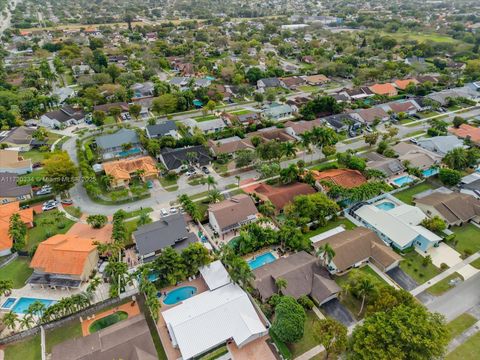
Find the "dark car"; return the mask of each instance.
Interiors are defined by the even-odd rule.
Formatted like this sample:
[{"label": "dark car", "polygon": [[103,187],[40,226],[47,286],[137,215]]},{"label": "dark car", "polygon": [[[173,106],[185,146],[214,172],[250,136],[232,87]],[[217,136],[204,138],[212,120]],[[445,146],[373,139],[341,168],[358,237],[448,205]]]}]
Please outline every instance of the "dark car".
[{"label": "dark car", "polygon": [[206,166],[204,166],[203,165],[202,170],[204,174],[209,174],[210,172]]}]

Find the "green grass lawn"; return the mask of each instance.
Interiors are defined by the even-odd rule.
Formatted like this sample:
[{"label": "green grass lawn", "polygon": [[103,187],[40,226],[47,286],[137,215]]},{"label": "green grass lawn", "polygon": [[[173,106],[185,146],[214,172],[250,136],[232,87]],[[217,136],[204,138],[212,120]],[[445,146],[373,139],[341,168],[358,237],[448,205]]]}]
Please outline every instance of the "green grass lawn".
[{"label": "green grass lawn", "polygon": [[61,213],[57,210],[51,210],[53,211],[44,212],[40,214],[34,216],[34,221],[36,226],[28,230],[27,244],[26,246],[27,250],[30,250],[41,242],[54,235],[59,234],[64,234],[74,225],[74,221],[68,219]]},{"label": "green grass lawn", "polygon": [[435,188],[429,183],[425,182],[419,184],[407,189],[394,194],[395,197],[403,202],[407,204],[413,204],[412,199],[413,201],[413,196],[427,190]]},{"label": "green grass lawn", "polygon": [[309,238],[342,225],[343,225],[345,229],[350,230],[356,227],[355,224],[344,218],[338,218],[334,221],[328,221],[326,225],[327,226],[317,228],[317,229],[310,231],[305,234],[304,233],[304,237]]},{"label": "green grass lawn", "polygon": [[19,176],[17,181],[18,185],[26,185],[28,184],[34,186],[40,186],[45,184],[44,177],[45,179],[45,173],[43,169],[39,169],[32,172],[33,173],[26,174]]},{"label": "green grass lawn", "polygon": [[79,218],[82,216],[82,212],[80,208],[79,207],[71,206],[64,206],[64,210],[69,214],[74,217]]},{"label": "green grass lawn", "polygon": [[6,266],[1,269],[0,274],[0,280],[12,280],[13,284],[13,288],[17,289],[23,287],[25,284],[25,282],[32,273],[33,269],[29,268],[29,259],[23,258],[18,258],[13,261]]},{"label": "green grass lawn", "polygon": [[128,219],[128,218],[132,218],[138,216],[139,216],[144,213],[147,214],[148,214],[154,210],[150,207],[146,207],[148,208],[144,208],[131,211],[125,213],[127,214],[125,218]]},{"label": "green grass lawn", "polygon": [[236,110],[229,112],[230,114],[235,115],[244,115],[252,113],[252,111],[247,109],[239,109],[241,110]]},{"label": "green grass lawn", "polygon": [[480,352],[480,332],[474,335],[470,338],[464,343],[458,347],[452,352],[446,356],[446,360],[458,360],[477,359]]},{"label": "green grass lawn", "polygon": [[408,133],[403,136],[403,138],[407,138],[416,136],[424,134],[426,134],[426,131],[422,130],[418,130],[416,131],[415,131]]},{"label": "green grass lawn", "polygon": [[426,111],[424,112],[418,113],[419,116],[423,118],[428,118],[434,116],[439,115],[439,113],[435,111]]},{"label": "green grass lawn", "polygon": [[128,316],[127,312],[123,311],[118,311],[114,313],[95,321],[90,325],[89,330],[91,334],[99,331],[112,325],[128,318]]},{"label": "green grass lawn", "polygon": [[470,265],[478,269],[480,269],[480,259],[478,259],[470,263]]},{"label": "green grass lawn", "polygon": [[127,221],[124,223],[126,228],[126,240],[128,244],[134,243],[133,242],[132,237],[132,233],[137,230],[138,226],[137,222],[139,221],[137,220],[130,220],[132,221]]},{"label": "green grass lawn", "polygon": [[40,336],[39,334],[35,336],[24,341],[15,343],[7,346],[5,349],[5,360],[36,360],[41,359],[41,343]]},{"label": "green grass lawn", "polygon": [[404,261],[400,261],[400,268],[414,279],[417,283],[421,284],[427,281],[437,275],[441,273],[441,270],[432,264],[428,264],[427,266],[423,266],[423,257],[415,251],[412,251],[404,255]]},{"label": "green grass lawn", "polygon": [[441,295],[449,290],[454,287],[449,284],[449,281],[455,279],[459,278],[463,280],[462,276],[456,272],[455,272],[439,282],[429,288],[428,287],[428,292],[436,296],[440,296]]},{"label": "green grass lawn", "polygon": [[107,116],[104,121],[104,125],[108,125],[117,123],[117,122],[114,118],[113,116]]},{"label": "green grass lawn", "polygon": [[308,85],[304,85],[299,87],[299,90],[306,92],[314,92],[320,90],[320,87],[316,86]]},{"label": "green grass lawn", "polygon": [[452,339],[456,337],[472,326],[477,322],[477,319],[471,315],[467,313],[465,313],[448,323],[448,327],[450,331],[450,334]]},{"label": "green grass lawn", "polygon": [[396,39],[401,41],[405,39],[408,40],[415,40],[419,42],[437,42],[452,43],[456,43],[459,41],[449,36],[433,33],[427,33],[421,32],[423,33],[409,32],[400,32],[392,33],[382,32],[382,35],[392,37]]},{"label": "green grass lawn", "polygon": [[312,329],[315,323],[319,322],[319,319],[316,314],[312,311],[307,311],[306,314],[307,316],[304,329],[304,335],[302,339],[296,343],[290,344],[288,346],[294,358],[298,357],[307,351],[319,344],[315,337],[313,333]]},{"label": "green grass lawn", "polygon": [[159,180],[163,188],[172,186],[177,185],[177,178],[173,179],[168,179],[164,177],[160,177]]},{"label": "green grass lawn", "polygon": [[51,155],[51,152],[47,151],[31,150],[30,151],[22,152],[21,151],[19,155],[23,157],[25,159],[31,159],[32,163],[34,163],[41,162],[47,158]]},{"label": "green grass lawn", "polygon": [[468,253],[474,253],[480,250],[480,229],[472,224],[466,224],[459,227],[454,227],[450,229],[456,234],[455,240],[457,243],[454,248],[458,251],[463,254]]},{"label": "green grass lawn", "polygon": [[215,119],[219,118],[218,117],[212,114],[213,115],[209,115],[193,117],[193,119],[197,122],[202,122],[211,120]]},{"label": "green grass lawn", "polygon": [[71,322],[58,328],[46,331],[45,337],[46,339],[46,349],[47,353],[51,353],[53,347],[56,345],[73,338],[82,337],[82,332],[81,325],[79,320],[75,320]]}]

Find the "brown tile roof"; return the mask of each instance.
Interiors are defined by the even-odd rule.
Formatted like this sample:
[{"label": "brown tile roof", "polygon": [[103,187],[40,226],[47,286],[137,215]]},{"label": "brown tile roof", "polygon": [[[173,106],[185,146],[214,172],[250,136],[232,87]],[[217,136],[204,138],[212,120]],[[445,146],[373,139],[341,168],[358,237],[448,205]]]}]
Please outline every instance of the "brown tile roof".
[{"label": "brown tile roof", "polygon": [[305,84],[305,80],[302,78],[298,76],[294,76],[290,77],[284,77],[279,79],[288,87],[292,87],[299,86]]},{"label": "brown tile roof", "polygon": [[249,138],[243,139],[234,140],[226,142],[222,141],[217,141],[210,139],[208,142],[210,148],[211,148],[215,155],[227,153],[232,153],[236,152],[240,150],[244,150],[249,149],[254,150],[255,148],[251,142]]},{"label": "brown tile roof", "polygon": [[[269,199],[276,208],[278,212],[281,210],[297,196],[300,195],[305,195],[312,194],[316,192],[313,187],[307,184],[298,182],[292,184],[281,186],[272,186],[264,183],[254,186],[250,191],[255,193],[264,200]],[[243,189],[247,192],[249,190]]]},{"label": "brown tile roof", "polygon": [[316,119],[311,121],[302,120],[294,122],[295,121],[289,121],[285,123],[285,128],[291,127],[295,133],[295,134],[299,135],[311,130],[315,127],[321,127],[323,123],[324,122],[320,119]]},{"label": "brown tile roof", "polygon": [[11,249],[13,245],[13,241],[9,235],[9,225],[11,216],[15,213],[19,214],[22,221],[29,227],[33,227],[33,209],[31,208],[20,210],[19,202],[13,202],[1,205],[0,206],[0,251]]},{"label": "brown tile roof", "polygon": [[465,138],[470,137],[471,141],[475,143],[480,144],[480,128],[475,127],[471,125],[466,124],[462,124],[459,128],[456,128],[452,127],[448,129],[448,131],[461,138]]},{"label": "brown tile roof", "polygon": [[392,110],[394,113],[407,112],[415,110],[417,110],[417,107],[410,101],[405,101],[403,102],[393,102],[388,104],[388,105]]},{"label": "brown tile roof", "polygon": [[141,176],[145,178],[156,176],[158,172],[155,162],[150,156],[146,156],[137,158],[107,162],[103,164],[104,170],[107,175],[112,175],[115,179],[120,180],[130,180],[131,176],[138,170],[143,170],[144,174]]},{"label": "brown tile roof", "polygon": [[397,90],[393,85],[389,83],[384,83],[386,84],[375,84],[369,87],[370,90],[374,93],[378,95],[381,95],[394,96],[398,94]]},{"label": "brown tile roof", "polygon": [[326,76],[322,74],[317,74],[319,75],[313,75],[305,77],[305,79],[307,82],[314,83],[325,83],[330,81],[330,79]]},{"label": "brown tile roof", "polygon": [[332,182],[337,185],[341,186],[345,188],[353,188],[363,184],[368,180],[358,170],[346,169],[331,169],[320,172],[315,170],[312,172],[316,180],[321,181],[323,180]]},{"label": "brown tile roof", "polygon": [[394,83],[399,89],[404,90],[406,89],[408,85],[412,83],[414,84],[418,84],[418,82],[417,80],[413,78],[414,79],[396,80]]},{"label": "brown tile roof", "polygon": [[328,242],[336,253],[332,261],[341,273],[356,264],[367,259],[372,259],[386,268],[402,258],[389,247],[384,244],[373,231],[363,227],[359,227],[352,230],[347,230],[336,234],[313,244],[315,248],[322,246]]},{"label": "brown tile roof", "polygon": [[24,159],[20,156],[18,151],[12,150],[0,150],[0,168],[5,170],[9,169],[13,169],[29,167],[32,165],[31,159]]},{"label": "brown tile roof", "polygon": [[209,205],[208,210],[210,212],[214,215],[221,229],[224,229],[230,226],[247,220],[249,217],[257,215],[258,211],[249,195],[241,194],[218,203]]},{"label": "brown tile roof", "polygon": [[426,196],[416,199],[414,203],[423,204],[434,207],[449,224],[455,223],[460,221],[463,223],[468,221],[480,215],[480,200],[469,195],[455,192],[448,194],[437,192],[433,192]]},{"label": "brown tile roof", "polygon": [[272,128],[267,128],[254,132],[248,134],[247,136],[250,140],[253,137],[260,137],[262,140],[267,141],[277,140],[283,142],[289,141],[293,141],[296,139],[295,138],[287,133],[284,128],[278,128],[274,127]]},{"label": "brown tile roof", "polygon": [[264,301],[279,291],[274,282],[280,278],[287,280],[287,287],[281,293],[298,298],[304,295],[311,295],[320,303],[329,297],[340,292],[340,288],[334,281],[329,278],[328,272],[320,266],[317,258],[309,254],[304,251],[300,251],[287,257],[282,258],[258,268],[253,271],[255,278],[253,286],[259,293]]},{"label": "brown tile roof", "polygon": [[362,109],[354,112],[359,114],[362,119],[367,122],[374,122],[377,118],[380,119],[384,119],[389,117],[388,113],[383,110],[382,108],[376,107],[374,108]]},{"label": "brown tile roof", "polygon": [[57,234],[40,243],[30,264],[30,267],[43,272],[55,274],[74,275],[82,275],[89,255],[96,250],[96,245],[94,245],[91,239],[86,239],[78,236],[65,234]]}]

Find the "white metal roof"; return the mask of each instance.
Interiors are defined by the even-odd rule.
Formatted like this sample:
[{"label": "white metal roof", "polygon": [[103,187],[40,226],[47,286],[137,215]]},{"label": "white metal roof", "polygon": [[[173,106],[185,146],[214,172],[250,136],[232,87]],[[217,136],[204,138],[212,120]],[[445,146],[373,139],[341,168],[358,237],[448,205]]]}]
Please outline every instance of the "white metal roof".
[{"label": "white metal roof", "polygon": [[188,299],[179,305],[167,310],[162,313],[172,338],[172,343],[179,348],[183,359],[189,359],[221,344],[232,338],[239,347],[253,336],[266,333],[266,329],[260,320],[246,293],[236,284],[232,283],[212,291],[208,291]]},{"label": "white metal roof", "polygon": [[316,243],[322,240],[342,232],[346,230],[341,226],[339,226],[332,229],[319,234],[314,236],[310,238],[310,240],[312,243]]},{"label": "white metal roof", "polygon": [[230,283],[230,279],[229,275],[227,271],[224,267],[220,260],[218,260],[200,268],[200,272],[209,289],[214,290],[229,283]]}]

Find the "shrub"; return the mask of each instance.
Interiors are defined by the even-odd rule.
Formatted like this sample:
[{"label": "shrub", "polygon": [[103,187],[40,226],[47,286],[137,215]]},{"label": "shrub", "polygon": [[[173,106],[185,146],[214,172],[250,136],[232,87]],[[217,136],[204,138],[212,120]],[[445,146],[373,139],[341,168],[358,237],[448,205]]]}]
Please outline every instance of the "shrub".
[{"label": "shrub", "polygon": [[313,308],[314,304],[314,303],[307,295],[303,295],[297,300],[298,302],[303,308],[307,310],[311,310]]},{"label": "shrub", "polygon": [[300,340],[303,336],[306,317],[305,311],[301,305],[292,297],[288,296],[283,296],[275,308],[275,318],[272,324],[271,330],[275,333],[282,342],[289,343],[294,343]]},{"label": "shrub", "polygon": [[440,268],[443,272],[444,271],[448,269],[449,267],[447,264],[443,263],[441,263]]}]

